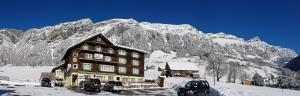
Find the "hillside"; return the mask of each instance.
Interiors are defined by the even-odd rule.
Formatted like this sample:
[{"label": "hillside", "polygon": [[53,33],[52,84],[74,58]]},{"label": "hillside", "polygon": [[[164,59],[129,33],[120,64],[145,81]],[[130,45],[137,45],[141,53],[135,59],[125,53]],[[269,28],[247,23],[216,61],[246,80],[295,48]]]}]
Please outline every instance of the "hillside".
[{"label": "hillside", "polygon": [[[178,25],[142,22],[131,19],[113,19],[100,22],[94,23],[89,19],[83,19],[78,21],[62,23],[57,25],[44,27],[39,29],[35,28],[28,30],[24,33],[17,31],[18,34],[10,36],[1,34],[6,33],[11,33],[10,30],[4,30],[0,31],[1,37],[6,39],[0,39],[3,43],[0,46],[1,51],[0,64],[27,65],[56,65],[60,63],[60,60],[63,54],[69,46],[91,35],[101,32],[113,42],[117,44],[140,49],[148,51],[149,53],[160,50],[168,54],[172,54],[172,52],[176,52],[176,57],[181,57],[194,56],[199,57],[198,60],[205,62],[207,59],[207,55],[213,53],[221,53],[230,60],[240,62],[246,66],[258,69],[262,71],[276,68],[298,55],[293,50],[271,45],[261,40],[260,38],[256,37],[250,40],[245,40],[229,34],[221,33],[214,34],[212,33],[205,33],[187,24]],[[147,55],[149,58],[150,54]]]}]

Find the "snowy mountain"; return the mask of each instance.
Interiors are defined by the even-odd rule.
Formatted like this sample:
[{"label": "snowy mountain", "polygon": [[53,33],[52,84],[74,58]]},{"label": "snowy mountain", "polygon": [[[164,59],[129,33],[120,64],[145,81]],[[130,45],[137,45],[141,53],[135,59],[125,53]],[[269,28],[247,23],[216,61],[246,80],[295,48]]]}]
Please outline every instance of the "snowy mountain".
[{"label": "snowy mountain", "polygon": [[1,50],[11,50],[9,51],[1,51],[0,62],[7,64],[24,65],[34,65],[38,64],[43,65],[51,65],[60,63],[60,58],[69,46],[94,34],[101,32],[113,42],[120,45],[141,49],[150,52],[149,56],[153,51],[161,50],[167,53],[176,52],[176,56],[180,57],[191,56],[199,56],[201,60],[207,60],[207,54],[214,53],[221,53],[230,59],[237,61],[244,62],[253,66],[268,66],[274,68],[278,65],[281,65],[298,55],[293,50],[276,46],[273,46],[261,40],[257,37],[250,40],[245,40],[229,34],[221,33],[214,34],[212,33],[204,33],[187,24],[178,25],[142,22],[138,22],[132,19],[113,19],[101,22],[94,23],[89,19],[83,19],[78,21],[62,23],[54,26],[49,26],[42,28],[33,28],[23,33],[17,30],[9,30],[4,29],[0,31],[0,42]]},{"label": "snowy mountain", "polygon": [[14,51],[15,45],[18,41],[19,42],[23,35],[23,32],[19,31],[21,30],[9,29],[0,29],[0,64],[4,63],[2,62],[7,62],[11,60],[11,58],[12,58],[15,56]]}]

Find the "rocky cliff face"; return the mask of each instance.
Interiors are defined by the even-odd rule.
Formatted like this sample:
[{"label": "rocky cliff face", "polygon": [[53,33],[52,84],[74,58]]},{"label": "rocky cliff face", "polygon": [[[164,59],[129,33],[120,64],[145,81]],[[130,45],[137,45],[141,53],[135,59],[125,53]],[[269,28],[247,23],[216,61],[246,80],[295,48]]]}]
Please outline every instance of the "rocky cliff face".
[{"label": "rocky cliff face", "polygon": [[[170,52],[172,51],[177,52],[177,56],[199,56],[205,61],[207,54],[215,52],[224,54],[226,57],[243,61],[249,62],[260,65],[273,66],[278,64],[280,65],[288,61],[298,55],[292,50],[270,45],[264,42],[257,37],[247,41],[241,38],[236,37],[232,35],[221,33],[214,34],[210,33],[204,33],[189,25],[184,24],[180,25],[163,24],[143,22],[138,22],[132,19],[113,19],[101,22],[94,23],[89,19],[83,19],[78,21],[62,23],[54,26],[50,26],[39,29],[31,29],[23,33],[18,30],[16,33],[12,32],[0,31],[0,36],[7,39],[5,43],[7,46],[0,50],[13,50],[8,53],[2,51],[1,55],[13,55],[9,58],[5,57],[0,58],[0,61],[18,65],[29,65],[36,64],[47,65],[58,64],[60,63],[60,59],[67,47],[91,35],[101,32],[113,42],[117,44],[149,51],[150,53],[156,50],[161,50],[165,52]],[[0,38],[0,44],[4,44],[4,40]],[[13,35],[8,35],[7,33],[13,33]],[[6,32],[6,36],[1,34]],[[6,42],[10,42],[9,44],[6,44]]]},{"label": "rocky cliff face", "polygon": [[15,56],[15,51],[14,53],[15,48],[15,44],[18,42],[19,42],[23,35],[23,32],[19,30],[11,29],[0,29],[0,64],[6,62],[4,63],[11,61],[14,56]]}]

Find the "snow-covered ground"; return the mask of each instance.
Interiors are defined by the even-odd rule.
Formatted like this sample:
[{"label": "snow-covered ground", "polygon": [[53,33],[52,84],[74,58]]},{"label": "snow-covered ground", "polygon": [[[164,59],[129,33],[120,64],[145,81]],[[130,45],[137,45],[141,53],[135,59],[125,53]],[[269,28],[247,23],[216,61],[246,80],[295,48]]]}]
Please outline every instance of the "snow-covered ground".
[{"label": "snow-covered ground", "polygon": [[222,95],[227,96],[300,96],[300,91],[287,89],[274,88],[259,86],[253,86],[238,84],[229,83],[225,83],[219,82],[214,86],[212,82],[210,80],[211,87],[219,91]]},{"label": "snow-covered ground", "polygon": [[[10,87],[0,85],[0,95],[6,94],[7,95],[20,95],[43,96],[71,96],[94,95],[138,95],[156,95],[171,96],[176,95],[176,88],[182,86],[191,79],[187,78],[167,78],[165,84],[165,88],[160,90],[156,89],[151,90],[143,89],[126,90],[124,94],[114,94],[109,92],[103,91],[100,93],[87,93],[79,91],[73,90],[68,89],[63,87],[58,87],[48,88],[33,86],[34,85],[39,85],[40,72],[49,72],[53,66],[30,67],[26,66],[18,66],[20,67],[12,66],[5,66],[0,68],[0,76],[9,76],[10,81],[6,81],[0,80],[0,84],[8,84]],[[166,62],[171,63],[175,63],[179,66],[186,67],[183,65],[187,63],[194,64],[199,69],[201,77],[208,80],[213,90],[217,92],[216,96],[300,96],[300,91],[294,90],[284,89],[265,87],[252,86],[237,84],[229,83],[225,83],[226,79],[221,79],[221,81],[216,83],[216,85],[213,85],[213,81],[212,77],[205,75],[205,67],[208,65],[202,61],[198,61],[198,57],[191,56],[183,57],[177,57],[175,52],[167,53],[160,51],[156,51],[149,56],[151,57],[146,59],[146,66],[155,66],[155,69],[150,69],[145,71],[145,79],[156,79],[160,74],[158,67],[164,68]],[[16,85],[24,85],[22,86],[14,86]]]},{"label": "snow-covered ground", "polygon": [[[176,67],[185,67],[186,65],[193,64],[198,68],[200,73],[200,77],[203,79],[207,79],[211,86],[213,90],[219,91],[217,92],[219,93],[214,95],[233,96],[300,96],[300,91],[294,90],[275,88],[266,87],[250,86],[246,85],[229,83],[225,83],[226,81],[226,76],[223,77],[220,81],[215,84],[217,85],[213,85],[213,78],[205,74],[205,67],[207,66],[207,62],[200,61],[199,62],[198,57],[194,56],[181,57],[177,57],[175,52],[166,53],[162,51],[155,51],[149,56],[151,57],[146,59],[146,66],[155,66],[155,69],[146,70],[145,73],[145,78],[148,79],[154,79],[161,74],[157,71],[157,67],[164,68],[167,61],[170,65],[170,63],[175,63],[179,65]],[[182,86],[192,79],[182,78],[167,78],[164,83],[166,88],[171,88],[175,90],[178,86]],[[260,70],[253,68],[245,69],[246,72],[250,74],[258,73],[263,75],[267,72],[263,71],[265,70],[270,72],[267,73],[274,73],[274,70],[266,66],[262,67],[264,70]],[[231,61],[235,61],[237,60],[233,60]],[[240,63],[244,64],[243,62]]]},{"label": "snow-covered ground", "polygon": [[40,76],[42,71],[43,72],[50,72],[53,67],[54,66],[41,66],[37,67],[23,66],[2,66],[4,67],[0,67],[0,76],[9,76],[9,80],[12,81],[16,81],[20,82],[18,81],[31,82],[39,82]]}]

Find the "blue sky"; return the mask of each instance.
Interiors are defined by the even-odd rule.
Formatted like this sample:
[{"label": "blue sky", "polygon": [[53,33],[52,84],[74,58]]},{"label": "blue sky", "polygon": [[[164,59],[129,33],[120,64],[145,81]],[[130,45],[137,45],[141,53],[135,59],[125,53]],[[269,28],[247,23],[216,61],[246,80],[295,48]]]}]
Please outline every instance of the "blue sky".
[{"label": "blue sky", "polygon": [[293,49],[298,53],[300,52],[300,44],[298,38],[300,34],[299,30],[300,26],[300,1],[294,0],[63,0],[0,0],[0,28],[11,28],[20,29],[24,31],[28,30],[30,28],[39,28],[64,22],[78,20],[84,18],[91,18],[95,22],[101,21],[114,18],[132,18],[138,21],[142,21],[173,24],[189,24],[204,32],[216,33],[221,32],[238,36],[247,40],[257,36],[270,44]]}]

